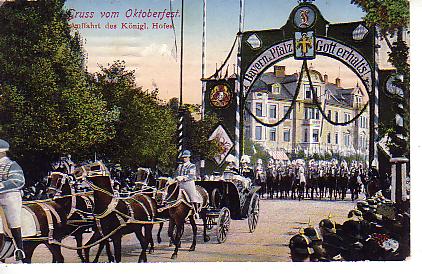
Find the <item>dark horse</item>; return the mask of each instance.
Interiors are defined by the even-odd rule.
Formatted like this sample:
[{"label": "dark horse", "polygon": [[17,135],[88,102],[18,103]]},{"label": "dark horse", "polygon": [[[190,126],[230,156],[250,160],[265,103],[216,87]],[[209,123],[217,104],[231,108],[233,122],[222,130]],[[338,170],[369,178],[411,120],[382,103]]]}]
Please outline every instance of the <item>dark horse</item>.
[{"label": "dark horse", "polygon": [[[65,196],[53,199],[38,201],[24,202],[22,207],[29,211],[39,226],[39,231],[37,231],[36,235],[25,237],[23,239],[23,245],[26,258],[22,261],[25,263],[31,263],[34,249],[41,244],[45,244],[52,254],[54,263],[64,263],[64,258],[61,252],[60,244],[61,240],[75,232],[78,228],[68,224],[69,218],[72,214],[72,204],[73,200],[71,196]],[[0,246],[4,246],[6,241],[11,241],[6,235],[0,235]],[[13,249],[13,245],[9,247]]]},{"label": "dark horse", "polygon": [[[139,193],[126,198],[115,198],[113,194],[112,183],[110,176],[106,175],[92,175],[88,174],[86,178],[94,191],[94,202],[95,204],[94,215],[96,223],[94,234],[91,238],[85,245],[85,259],[89,262],[89,247],[93,244],[107,241],[109,237],[113,243],[115,260],[117,262],[121,262],[121,240],[123,235],[134,233],[139,241],[142,249],[138,262],[147,262],[146,251],[150,242],[152,242],[152,228],[157,212],[156,202],[146,195]],[[145,231],[145,236],[142,231],[143,227]]]},{"label": "dark horse", "polygon": [[[82,246],[83,234],[95,225],[95,223],[92,217],[94,205],[92,194],[92,192],[75,193],[74,182],[69,175],[59,172],[51,172],[48,177],[48,191],[47,193],[50,197],[53,196],[57,199],[63,196],[70,196],[72,206],[68,215],[67,216],[67,224],[72,231],[72,235],[76,240],[78,248]],[[109,262],[115,261],[111,251],[109,242],[105,242]],[[86,262],[83,254],[82,249],[77,249],[77,253],[82,262]],[[94,262],[97,262],[102,249],[101,247],[98,251]]]},{"label": "dark horse", "polygon": [[[170,239],[170,244],[174,243],[175,248],[171,258],[176,260],[180,245],[180,241],[184,231],[184,226],[186,218],[188,218],[192,227],[193,233],[193,240],[189,251],[194,251],[196,247],[197,227],[193,214],[192,207],[188,201],[187,195],[183,193],[178,183],[171,183],[167,185],[166,190],[167,194],[165,199],[167,206],[159,209],[159,211],[166,212],[169,218],[169,222],[168,235]],[[208,203],[208,194],[202,187],[196,186],[196,188],[202,198],[201,208],[205,207]],[[203,233],[205,242],[209,241],[209,236],[206,235],[206,228],[205,230],[206,218],[205,214],[202,210],[200,215],[204,225]]]}]

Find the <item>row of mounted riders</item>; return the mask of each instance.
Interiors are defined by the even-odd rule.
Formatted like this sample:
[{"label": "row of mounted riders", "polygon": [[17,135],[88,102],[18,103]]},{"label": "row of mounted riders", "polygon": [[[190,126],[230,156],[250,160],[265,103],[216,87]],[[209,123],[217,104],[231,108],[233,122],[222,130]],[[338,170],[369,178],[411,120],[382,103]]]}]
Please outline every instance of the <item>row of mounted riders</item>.
[{"label": "row of mounted riders", "polygon": [[[196,246],[197,226],[192,213],[192,207],[185,197],[179,193],[181,191],[179,185],[170,179],[160,182],[163,187],[159,189],[148,186],[123,198],[118,198],[113,187],[114,183],[107,169],[100,161],[81,168],[87,172],[76,180],[73,175],[60,172],[51,172],[48,177],[48,195],[55,198],[38,201],[26,201],[23,206],[35,217],[38,228],[36,235],[24,236],[23,241],[25,256],[24,263],[30,263],[35,249],[39,244],[45,244],[53,256],[53,262],[64,262],[64,258],[61,252],[61,247],[76,250],[78,255],[82,262],[90,262],[89,256],[90,248],[98,245],[98,250],[94,262],[98,262],[100,255],[105,246],[109,262],[121,262],[121,240],[124,235],[135,233],[142,250],[137,262],[147,262],[147,250],[151,254],[154,250],[154,242],[152,234],[153,225],[159,224],[159,228],[156,241],[161,242],[160,234],[165,220],[169,222],[168,234],[170,241],[170,246],[175,246],[171,258],[176,259],[184,229],[185,220],[189,219],[193,232],[193,240],[189,250],[194,251]],[[206,233],[206,213],[204,209],[199,213],[204,225],[203,233],[204,242],[210,241],[210,237]],[[198,193],[203,197],[202,210],[208,205],[208,193],[202,188],[197,186]],[[0,234],[0,254],[4,253],[3,249],[7,241],[12,241],[4,234]],[[76,239],[76,246],[66,245],[61,242],[70,235]],[[82,192],[77,192],[78,187],[82,184],[88,185],[92,191]],[[91,238],[83,245],[83,234],[93,232]],[[114,252],[111,251],[110,243],[112,243]],[[7,258],[0,258],[3,262]]]},{"label": "row of mounted riders", "polygon": [[329,198],[330,200],[345,199],[349,190],[351,200],[358,199],[359,193],[364,193],[366,197],[370,197],[380,190],[385,191],[389,187],[388,182],[382,181],[379,177],[378,172],[373,168],[369,169],[359,169],[348,171],[333,167],[321,169],[317,168],[310,169],[305,172],[306,181],[300,180],[298,169],[293,168],[267,169],[264,176],[256,176],[255,181],[255,185],[261,186],[259,194],[262,199],[265,195],[267,199],[286,199],[290,197],[290,199],[297,199],[301,200],[305,198],[314,199],[322,199]]}]

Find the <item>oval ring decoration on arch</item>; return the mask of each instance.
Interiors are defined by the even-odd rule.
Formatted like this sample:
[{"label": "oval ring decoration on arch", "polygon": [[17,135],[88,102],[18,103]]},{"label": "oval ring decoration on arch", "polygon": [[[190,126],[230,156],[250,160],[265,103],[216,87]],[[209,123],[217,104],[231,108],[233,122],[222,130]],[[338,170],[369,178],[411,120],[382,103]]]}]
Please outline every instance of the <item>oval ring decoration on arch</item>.
[{"label": "oval ring decoration on arch", "polygon": [[[362,55],[359,51],[341,42],[325,37],[316,37],[316,54],[333,58],[341,62],[351,69],[360,79],[364,85],[369,96],[372,92],[373,85],[372,78],[372,67],[368,61]],[[293,43],[293,39],[289,39],[271,46],[251,62],[251,63],[242,75],[243,94],[247,97],[249,93],[250,89],[261,74],[272,65],[282,60],[293,56],[294,52]]]}]

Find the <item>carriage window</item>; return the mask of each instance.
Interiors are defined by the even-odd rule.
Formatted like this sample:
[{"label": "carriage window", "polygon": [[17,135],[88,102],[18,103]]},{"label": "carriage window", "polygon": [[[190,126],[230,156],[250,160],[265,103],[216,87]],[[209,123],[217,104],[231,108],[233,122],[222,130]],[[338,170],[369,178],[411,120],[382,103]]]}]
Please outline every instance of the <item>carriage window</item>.
[{"label": "carriage window", "polygon": [[272,128],[274,129],[270,129],[270,141],[276,141],[276,129]]},{"label": "carriage window", "polygon": [[258,140],[262,140],[262,127],[260,126],[256,126],[255,131],[255,139]]}]

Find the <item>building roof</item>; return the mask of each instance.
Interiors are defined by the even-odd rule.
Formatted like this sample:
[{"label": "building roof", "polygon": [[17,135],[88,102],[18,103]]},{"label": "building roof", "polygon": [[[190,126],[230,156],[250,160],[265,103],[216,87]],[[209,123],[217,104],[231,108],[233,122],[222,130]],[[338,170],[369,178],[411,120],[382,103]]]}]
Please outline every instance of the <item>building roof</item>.
[{"label": "building roof", "polygon": [[[268,99],[279,100],[293,100],[294,95],[297,87],[298,77],[298,73],[277,77],[274,72],[267,72],[262,74],[260,78],[255,82],[251,89],[251,92],[268,92]],[[354,94],[363,94],[357,84],[355,88],[347,88],[339,87],[335,84],[331,83],[325,83],[325,93],[329,96],[326,102],[329,105],[347,108],[351,108],[353,105]],[[280,84],[281,88],[280,93],[272,93],[272,84]],[[311,74],[316,74],[321,81],[323,81],[321,74],[315,70],[310,70]]]}]

